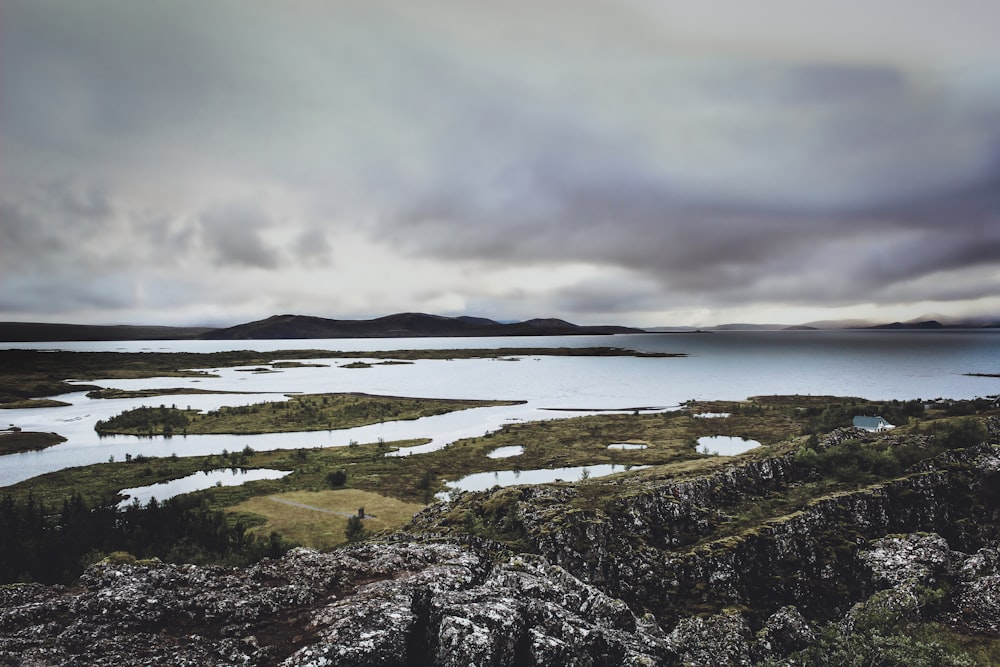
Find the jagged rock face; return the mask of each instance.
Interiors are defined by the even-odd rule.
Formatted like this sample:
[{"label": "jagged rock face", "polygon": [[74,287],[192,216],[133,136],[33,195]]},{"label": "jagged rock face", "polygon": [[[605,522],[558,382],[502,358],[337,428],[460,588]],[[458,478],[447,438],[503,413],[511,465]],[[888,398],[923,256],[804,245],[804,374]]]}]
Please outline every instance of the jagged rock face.
[{"label": "jagged rock face", "polygon": [[768,618],[761,630],[757,634],[758,647],[761,654],[783,656],[806,647],[817,638],[812,627],[795,606],[787,606],[780,609]]},{"label": "jagged rock face", "polygon": [[[786,488],[803,476],[791,457],[755,461],[692,480],[643,482],[598,508],[577,503],[580,491],[571,487],[533,487],[505,492],[517,501],[501,504],[490,491],[427,510],[412,523],[412,533],[323,554],[303,548],[245,569],[175,565],[100,564],[90,568],[73,588],[32,585],[0,587],[0,665],[282,665],[289,667],[332,665],[740,665],[785,656],[817,640],[811,621],[835,619],[844,633],[870,628],[886,619],[935,620],[968,631],[1000,637],[1000,560],[996,520],[1000,459],[994,446],[981,446],[943,456],[900,479],[818,499],[799,511],[722,539],[711,538],[728,505]],[[499,544],[475,538],[427,537],[451,515],[473,502],[508,513],[505,525],[520,526],[533,554],[513,555]]]},{"label": "jagged rock face", "polygon": [[668,637],[669,644],[679,655],[683,665],[751,665],[752,661],[750,644],[751,632],[745,618],[740,613],[728,611],[707,619],[694,617],[681,620]]},{"label": "jagged rock face", "polygon": [[327,554],[301,549],[243,570],[196,566],[107,564],[92,566],[73,590],[32,585],[0,587],[0,664],[37,665],[279,665],[445,665],[658,664],[672,661],[672,653],[655,621],[635,618],[626,605],[535,556],[511,557],[494,565],[484,550],[452,544],[397,543],[364,545]]},{"label": "jagged rock face", "polygon": [[[871,572],[873,579],[882,589],[871,597],[855,605],[846,616],[843,623],[845,630],[850,630],[859,623],[871,623],[871,619],[902,618],[909,620],[941,620],[961,631],[1000,637],[1000,558],[995,547],[984,548],[971,555],[952,550],[941,536],[934,534],[911,534],[888,537],[874,542],[861,553],[861,560]],[[950,598],[947,612],[939,619],[935,618],[941,598]]]},{"label": "jagged rock face", "polygon": [[[599,509],[585,510],[574,506],[575,490],[567,488],[528,492],[509,508],[523,528],[532,549],[584,580],[628,602],[636,610],[651,610],[661,623],[669,625],[687,613],[747,605],[765,616],[785,605],[794,604],[810,616],[832,618],[875,589],[856,559],[859,544],[893,533],[934,530],[962,549],[995,535],[995,526],[982,519],[992,505],[998,458],[993,448],[985,446],[948,454],[904,478],[815,501],[794,514],[720,541],[705,540],[718,522],[718,514],[741,500],[784,488],[802,477],[791,456],[755,461],[697,479],[680,482],[648,483],[641,493],[630,493]],[[832,433],[825,446],[858,434],[852,428]],[[418,518],[417,525],[433,526],[435,516]],[[488,503],[490,492],[483,492],[481,502]]]}]

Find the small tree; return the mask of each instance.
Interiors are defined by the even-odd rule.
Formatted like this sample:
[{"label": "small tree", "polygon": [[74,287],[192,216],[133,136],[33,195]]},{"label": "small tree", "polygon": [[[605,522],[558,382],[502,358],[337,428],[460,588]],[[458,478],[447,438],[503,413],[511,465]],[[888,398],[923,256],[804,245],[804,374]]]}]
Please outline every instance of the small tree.
[{"label": "small tree", "polygon": [[345,531],[345,534],[349,542],[356,542],[365,539],[367,531],[360,516],[354,515],[348,519]]},{"label": "small tree", "polygon": [[329,472],[326,476],[326,480],[330,487],[335,488],[343,487],[347,479],[347,474],[345,470],[342,469]]}]

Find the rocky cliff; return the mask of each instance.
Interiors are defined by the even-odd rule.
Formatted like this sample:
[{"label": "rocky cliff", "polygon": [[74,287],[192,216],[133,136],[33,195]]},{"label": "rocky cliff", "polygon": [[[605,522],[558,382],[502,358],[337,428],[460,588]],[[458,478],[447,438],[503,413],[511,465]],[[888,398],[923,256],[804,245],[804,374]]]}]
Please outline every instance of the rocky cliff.
[{"label": "rocky cliff", "polygon": [[[585,484],[522,487],[468,494],[422,512],[404,534],[327,553],[302,550],[243,569],[110,561],[92,566],[74,587],[12,586],[0,588],[0,665],[463,665],[780,664],[787,657],[810,665],[809,651],[822,651],[830,665],[839,650],[897,652],[901,661],[878,664],[957,664],[939,643],[893,639],[901,624],[927,623],[990,643],[1000,637],[1000,501],[1000,451],[988,443],[929,458],[890,480],[798,498],[800,489],[814,489],[816,475],[793,454],[738,463],[711,474],[679,477],[649,472]],[[833,433],[817,446],[833,446],[847,438],[885,438],[845,430]],[[505,543],[468,534],[491,534]]]}]

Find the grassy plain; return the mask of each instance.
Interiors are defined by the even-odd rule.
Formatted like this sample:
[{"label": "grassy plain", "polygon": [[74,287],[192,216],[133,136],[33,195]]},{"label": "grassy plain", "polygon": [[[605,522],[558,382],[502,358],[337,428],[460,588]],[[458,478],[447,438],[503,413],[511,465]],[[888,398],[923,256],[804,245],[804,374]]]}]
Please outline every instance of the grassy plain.
[{"label": "grassy plain", "polygon": [[293,542],[319,549],[331,548],[346,542],[345,531],[348,517],[357,514],[359,507],[365,510],[364,526],[369,534],[393,531],[408,522],[412,516],[425,505],[418,503],[406,503],[390,497],[357,489],[299,491],[254,497],[228,508],[228,512],[236,516],[249,517],[254,525],[253,531],[265,536],[274,531]]}]

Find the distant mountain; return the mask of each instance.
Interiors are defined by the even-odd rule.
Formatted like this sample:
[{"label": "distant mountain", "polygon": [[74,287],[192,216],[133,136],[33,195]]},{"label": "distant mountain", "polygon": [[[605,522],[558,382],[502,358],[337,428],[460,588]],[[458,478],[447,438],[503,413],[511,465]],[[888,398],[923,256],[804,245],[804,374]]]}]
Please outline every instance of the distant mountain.
[{"label": "distant mountain", "polygon": [[731,323],[718,325],[706,328],[710,330],[721,331],[760,331],[779,330],[786,329],[788,325],[776,324],[762,324],[740,323]]},{"label": "distant mountain", "polygon": [[941,329],[945,326],[936,320],[928,320],[917,322],[896,322],[888,324],[875,325],[865,328],[872,329]]},{"label": "distant mountain", "polygon": [[649,328],[645,329],[647,332],[666,333],[703,332],[730,331],[764,331],[797,330],[814,329],[815,327],[804,325],[764,324],[738,323],[728,323],[717,325],[697,328],[688,326],[660,327]]},{"label": "distant mountain", "polygon": [[864,328],[872,326],[877,323],[870,320],[856,319],[845,319],[841,320],[823,320],[807,322],[804,326],[808,326],[817,329],[841,329]]},{"label": "distant mountain", "polygon": [[369,320],[340,320],[298,315],[278,315],[262,320],[204,333],[201,338],[230,340],[249,339],[364,338],[491,336],[560,335],[642,333],[641,329],[613,326],[581,326],[557,319],[534,319],[523,322],[501,323],[486,318],[470,317],[448,317],[418,313],[402,313]]},{"label": "distant mountain", "polygon": [[195,339],[213,329],[202,327],[137,326],[127,325],[87,325],[51,323],[0,322],[0,342],[24,342],[47,341],[57,342],[74,341],[160,340]]},{"label": "distant mountain", "polygon": [[504,323],[481,317],[448,317],[418,313],[401,313],[369,320],[341,320],[299,315],[276,315],[266,319],[223,328],[111,325],[86,325],[10,322],[0,322],[0,342],[157,340],[200,339],[225,340],[342,338],[389,338],[422,337],[561,335],[644,333],[641,329],[617,326],[582,326],[558,319],[533,319],[522,322]]}]

